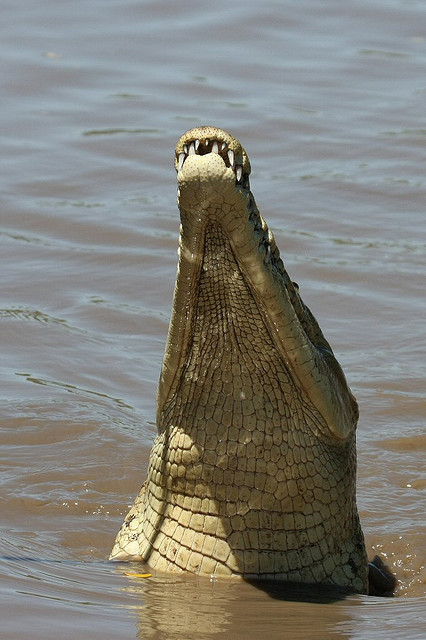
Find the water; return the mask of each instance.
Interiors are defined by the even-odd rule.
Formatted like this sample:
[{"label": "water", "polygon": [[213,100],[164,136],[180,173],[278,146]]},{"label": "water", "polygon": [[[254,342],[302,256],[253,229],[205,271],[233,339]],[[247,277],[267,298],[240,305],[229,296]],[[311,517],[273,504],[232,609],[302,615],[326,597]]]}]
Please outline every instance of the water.
[{"label": "water", "polygon": [[[425,120],[426,6],[419,0],[260,2],[173,3],[169,1],[11,2],[2,3],[0,51],[2,60],[1,247],[1,455],[0,548],[1,636],[8,640],[64,638],[283,638],[425,638],[425,437],[424,422]],[[252,187],[260,208],[274,232],[287,267],[336,352],[360,403],[358,499],[369,551],[383,554],[399,577],[398,597],[388,600],[355,596],[342,600],[258,589],[254,585],[162,576],[135,578],[141,567],[109,564],[106,560],[121,521],[144,479],[150,447],[155,433],[155,394],[168,324],[175,275],[178,222],[172,153],[175,142],[186,129],[203,123],[221,126],[240,138],[252,161]]]}]

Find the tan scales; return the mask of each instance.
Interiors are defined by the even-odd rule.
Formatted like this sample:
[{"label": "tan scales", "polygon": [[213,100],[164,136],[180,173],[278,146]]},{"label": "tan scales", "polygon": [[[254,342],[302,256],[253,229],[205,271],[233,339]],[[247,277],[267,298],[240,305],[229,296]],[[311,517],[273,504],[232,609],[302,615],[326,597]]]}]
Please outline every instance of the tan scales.
[{"label": "tan scales", "polygon": [[178,141],[175,158],[181,224],[178,271],[171,322],[159,386],[157,422],[159,433],[152,448],[146,480],[117,537],[111,556],[114,560],[142,560],[157,571],[182,572],[220,576],[260,577],[307,583],[332,584],[367,593],[368,564],[356,504],[356,461],[355,438],[358,410],[341,369],[319,327],[286,272],[272,234],[258,210],[249,186],[250,163],[240,142],[219,128],[201,127],[189,131]]}]

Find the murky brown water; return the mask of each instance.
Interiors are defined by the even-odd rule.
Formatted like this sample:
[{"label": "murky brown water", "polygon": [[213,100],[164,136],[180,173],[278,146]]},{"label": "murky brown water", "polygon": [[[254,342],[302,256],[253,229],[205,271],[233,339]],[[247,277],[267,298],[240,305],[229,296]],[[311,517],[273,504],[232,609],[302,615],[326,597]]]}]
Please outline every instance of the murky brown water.
[{"label": "murky brown water", "polygon": [[[2,2],[0,51],[2,60],[1,247],[1,454],[0,549],[1,637],[10,640],[64,638],[329,638],[425,638],[425,436],[424,367],[425,181],[426,4],[419,0],[323,1],[176,3],[169,1],[15,2]],[[359,503],[369,548],[385,554],[401,580],[397,598],[386,600],[356,596],[342,600],[273,589],[270,593],[247,584],[158,576],[146,579],[124,575],[140,569],[106,562],[114,536],[145,475],[150,446],[155,433],[155,397],[174,285],[178,222],[171,151],[180,133],[197,124],[216,124],[238,135],[250,155],[253,169],[252,185],[258,204],[275,234],[289,271],[335,349],[361,405],[359,432]]]}]

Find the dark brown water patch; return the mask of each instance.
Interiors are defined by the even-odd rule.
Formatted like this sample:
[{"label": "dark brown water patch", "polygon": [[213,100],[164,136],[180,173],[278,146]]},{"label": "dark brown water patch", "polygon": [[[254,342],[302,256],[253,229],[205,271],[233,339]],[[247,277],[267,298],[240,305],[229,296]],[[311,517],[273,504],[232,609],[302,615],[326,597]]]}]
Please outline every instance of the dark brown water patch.
[{"label": "dark brown water patch", "polygon": [[403,452],[426,452],[426,435],[422,435],[407,437],[402,437],[395,439],[382,440],[375,443],[378,447],[386,449],[390,451]]}]

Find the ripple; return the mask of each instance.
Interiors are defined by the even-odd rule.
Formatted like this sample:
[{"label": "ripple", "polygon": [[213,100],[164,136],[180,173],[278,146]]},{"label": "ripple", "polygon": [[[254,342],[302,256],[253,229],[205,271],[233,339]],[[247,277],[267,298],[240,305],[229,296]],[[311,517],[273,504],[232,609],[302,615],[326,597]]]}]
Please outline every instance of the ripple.
[{"label": "ripple", "polygon": [[115,398],[106,394],[74,385],[67,383],[34,376],[28,373],[22,373],[16,372],[16,375],[23,377],[29,382],[39,385],[49,387],[58,387],[70,393],[74,393],[78,395],[93,396],[106,399],[112,402],[119,407],[133,410],[134,408],[119,398]]},{"label": "ripple", "polygon": [[76,331],[83,331],[81,330],[70,326],[65,319],[57,318],[36,309],[22,308],[13,308],[9,309],[0,309],[0,318],[9,318],[21,320],[33,320],[43,324],[58,324],[60,325]]},{"label": "ripple", "polygon": [[390,50],[374,49],[361,49],[358,54],[362,55],[374,57],[389,58],[400,58],[402,59],[411,57],[411,55],[407,53],[403,52],[398,52]]},{"label": "ripple", "polygon": [[83,136],[101,136],[118,135],[153,134],[164,133],[159,129],[130,128],[109,128],[107,129],[99,129],[87,130],[83,132]]},{"label": "ripple", "polygon": [[379,135],[388,136],[394,136],[415,137],[422,137],[426,136],[426,129],[422,128],[414,128],[412,129],[390,130],[381,132]]}]

